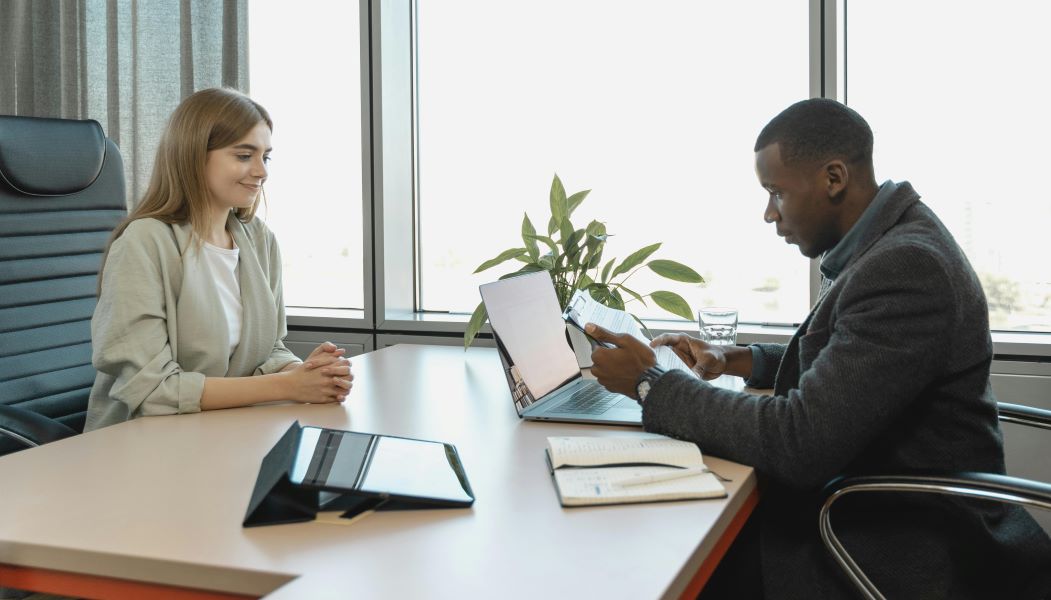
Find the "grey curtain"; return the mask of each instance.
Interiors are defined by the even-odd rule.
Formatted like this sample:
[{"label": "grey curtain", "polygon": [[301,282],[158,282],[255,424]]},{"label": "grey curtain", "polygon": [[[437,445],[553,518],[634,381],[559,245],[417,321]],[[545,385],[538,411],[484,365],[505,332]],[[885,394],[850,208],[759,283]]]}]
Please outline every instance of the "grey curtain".
[{"label": "grey curtain", "polygon": [[183,98],[202,88],[223,86],[248,91],[247,0],[0,0],[0,114],[99,120],[108,136],[119,145],[125,162],[129,205],[137,201],[146,188],[156,147],[168,116]]}]

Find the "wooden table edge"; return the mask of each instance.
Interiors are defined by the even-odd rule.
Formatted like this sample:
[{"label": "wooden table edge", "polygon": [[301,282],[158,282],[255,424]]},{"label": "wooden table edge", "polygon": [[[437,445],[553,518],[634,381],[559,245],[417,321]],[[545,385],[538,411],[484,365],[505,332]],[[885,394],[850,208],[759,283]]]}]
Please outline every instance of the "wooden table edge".
[{"label": "wooden table edge", "polygon": [[246,595],[162,584],[141,582],[116,578],[37,568],[0,564],[0,587],[7,587],[27,591],[87,598],[128,599],[161,598],[176,600],[242,600],[260,597],[253,595]]},{"label": "wooden table edge", "polygon": [[682,600],[693,600],[697,597],[708,581],[758,504],[758,487],[753,487],[737,512],[711,550],[702,562],[698,570],[678,597]]}]

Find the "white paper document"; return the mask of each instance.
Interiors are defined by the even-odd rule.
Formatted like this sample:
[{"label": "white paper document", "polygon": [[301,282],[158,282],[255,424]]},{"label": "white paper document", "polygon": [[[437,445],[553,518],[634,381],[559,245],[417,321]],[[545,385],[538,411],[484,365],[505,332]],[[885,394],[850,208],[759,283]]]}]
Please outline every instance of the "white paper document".
[{"label": "white paper document", "polygon": [[[579,316],[580,326],[589,323],[593,323],[615,333],[627,333],[648,345],[650,341],[644,334],[641,328],[632,316],[625,311],[604,306],[595,300],[585,291],[577,290],[571,299],[569,305]],[[666,370],[679,369],[697,376],[668,346],[661,346],[654,349],[658,366]]]}]

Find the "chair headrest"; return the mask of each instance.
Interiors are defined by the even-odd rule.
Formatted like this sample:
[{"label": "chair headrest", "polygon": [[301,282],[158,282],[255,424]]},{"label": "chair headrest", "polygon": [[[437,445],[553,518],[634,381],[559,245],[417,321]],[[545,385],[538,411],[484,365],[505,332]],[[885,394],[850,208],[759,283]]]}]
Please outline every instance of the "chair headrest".
[{"label": "chair headrest", "polygon": [[74,120],[28,117],[0,116],[0,179],[20,193],[36,196],[59,196],[78,192],[90,186],[101,172],[106,152],[106,139],[100,124],[93,120]]}]

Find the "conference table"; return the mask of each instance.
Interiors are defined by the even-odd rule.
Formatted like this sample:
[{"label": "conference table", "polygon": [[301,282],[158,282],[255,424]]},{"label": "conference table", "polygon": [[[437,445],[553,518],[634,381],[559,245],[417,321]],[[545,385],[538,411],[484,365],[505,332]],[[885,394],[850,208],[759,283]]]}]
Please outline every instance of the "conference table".
[{"label": "conference table", "polygon": [[[344,404],[314,405],[284,403],[183,415],[142,418],[0,458],[0,585],[82,597],[169,598],[543,598],[692,598],[701,588],[757,503],[756,476],[750,467],[706,455],[707,466],[729,479],[727,498],[597,507],[561,508],[544,455],[547,436],[647,435],[640,428],[521,421],[515,412],[495,349],[400,344],[354,358],[355,385]],[[325,512],[312,522],[244,528],[242,522],[262,458],[294,421],[300,424],[443,441],[456,445],[477,500],[471,508],[371,512],[350,521]]]}]

